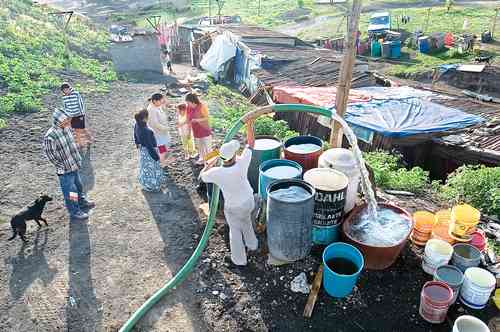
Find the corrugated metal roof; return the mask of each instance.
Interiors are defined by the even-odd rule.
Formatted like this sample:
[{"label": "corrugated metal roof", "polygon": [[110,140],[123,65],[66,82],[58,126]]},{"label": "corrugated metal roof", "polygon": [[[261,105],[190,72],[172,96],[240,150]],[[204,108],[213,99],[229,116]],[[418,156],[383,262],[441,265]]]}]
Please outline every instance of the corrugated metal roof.
[{"label": "corrugated metal roof", "polygon": [[[333,86],[337,84],[340,73],[341,56],[332,51],[322,52],[317,52],[317,50],[311,50],[306,52],[303,56],[296,54],[297,58],[295,60],[287,62],[275,62],[263,63],[263,68],[253,71],[253,74],[261,80],[265,85],[272,86],[280,85],[293,86],[297,85],[314,87],[329,86]],[[353,76],[353,82],[357,82],[356,86],[362,86],[361,81],[368,79],[367,64],[359,61],[354,67]]]},{"label": "corrugated metal roof", "polygon": [[248,38],[280,38],[295,39],[297,38],[275,31],[266,29],[261,27],[248,25],[230,24],[226,25],[219,25],[218,28],[219,31],[229,31],[238,36],[242,37],[243,39]]},{"label": "corrugated metal roof", "polygon": [[482,124],[456,132],[451,135],[436,139],[436,142],[445,145],[464,147],[469,147],[485,151],[491,154],[497,154],[500,158],[500,129],[492,130],[500,125],[500,107],[494,104],[479,103],[469,98],[452,98],[450,99],[441,99],[436,102],[452,107],[454,107],[468,113],[478,115],[484,118],[487,122]]}]

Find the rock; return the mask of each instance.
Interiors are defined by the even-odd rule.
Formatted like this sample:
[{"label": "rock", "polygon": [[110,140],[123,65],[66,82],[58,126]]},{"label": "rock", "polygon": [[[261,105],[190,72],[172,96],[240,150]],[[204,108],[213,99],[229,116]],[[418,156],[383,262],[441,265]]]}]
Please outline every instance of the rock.
[{"label": "rock", "polygon": [[311,288],[312,287],[308,284],[306,274],[302,272],[292,280],[291,285],[291,290],[296,293],[310,294],[309,293]]},{"label": "rock", "polygon": [[223,293],[220,293],[219,298],[220,296],[220,299],[224,301],[225,300],[229,297]]}]

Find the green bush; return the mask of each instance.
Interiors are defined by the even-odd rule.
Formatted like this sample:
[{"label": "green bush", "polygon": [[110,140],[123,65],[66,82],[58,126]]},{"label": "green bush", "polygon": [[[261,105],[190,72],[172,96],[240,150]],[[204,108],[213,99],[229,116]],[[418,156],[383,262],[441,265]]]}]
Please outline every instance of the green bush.
[{"label": "green bush", "polygon": [[[239,119],[245,114],[255,108],[246,98],[241,95],[222,85],[210,84],[207,97],[214,107],[211,110],[211,123],[214,128],[220,129],[226,131],[230,129],[234,124]],[[269,135],[277,137],[283,140],[298,135],[298,133],[290,129],[286,121],[280,120],[275,120],[268,116],[260,116],[255,122],[255,131],[256,135]]]},{"label": "green bush", "polygon": [[483,213],[500,216],[500,167],[470,166],[462,166],[448,176],[446,182],[440,189],[439,194],[441,198],[448,200],[451,204],[462,203],[467,203],[481,210]]},{"label": "green bush", "polygon": [[429,173],[418,166],[409,170],[399,165],[399,157],[393,155],[383,151],[377,151],[373,152],[364,153],[365,162],[371,167],[374,173],[375,181],[377,186],[383,189],[402,190],[416,193],[420,193],[429,187]]}]

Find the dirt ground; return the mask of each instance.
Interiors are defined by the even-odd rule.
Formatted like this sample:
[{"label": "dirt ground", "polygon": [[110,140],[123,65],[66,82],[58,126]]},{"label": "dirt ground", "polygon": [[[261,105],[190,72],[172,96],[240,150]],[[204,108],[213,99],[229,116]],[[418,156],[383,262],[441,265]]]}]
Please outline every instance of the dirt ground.
[{"label": "dirt ground", "polygon": [[[188,258],[196,244],[193,235],[200,232],[197,196],[193,190],[191,166],[178,160],[168,171],[168,190],[160,195],[142,192],[136,180],[137,155],[132,139],[133,114],[151,94],[158,91],[160,85],[115,83],[109,95],[87,95],[88,117],[96,142],[87,155],[82,175],[90,197],[98,205],[87,222],[69,222],[62,204],[55,171],[42,154],[41,145],[44,134],[50,123],[50,111],[13,117],[9,122],[8,127],[0,131],[0,221],[0,250],[0,331],[115,331],[144,301],[178,270],[182,263]],[[200,316],[198,301],[193,292],[192,281],[188,280],[180,289],[166,297],[139,325],[139,331],[205,331],[206,327]],[[24,247],[20,240],[6,242],[11,233],[8,220],[18,209],[32,201],[42,192],[52,194],[56,199],[47,205],[45,216],[50,225],[39,230],[30,222],[28,233],[30,242]],[[49,110],[59,104],[58,97],[52,96],[45,101]]]}]

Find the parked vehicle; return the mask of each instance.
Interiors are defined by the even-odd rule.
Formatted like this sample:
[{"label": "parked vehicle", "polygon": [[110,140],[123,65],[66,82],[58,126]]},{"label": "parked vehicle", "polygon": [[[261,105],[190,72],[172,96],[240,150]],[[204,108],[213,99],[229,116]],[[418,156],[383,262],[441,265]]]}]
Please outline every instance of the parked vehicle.
[{"label": "parked vehicle", "polygon": [[369,34],[380,33],[391,29],[391,17],[389,12],[382,12],[378,13],[374,13],[370,18],[369,21],[368,32]]}]

